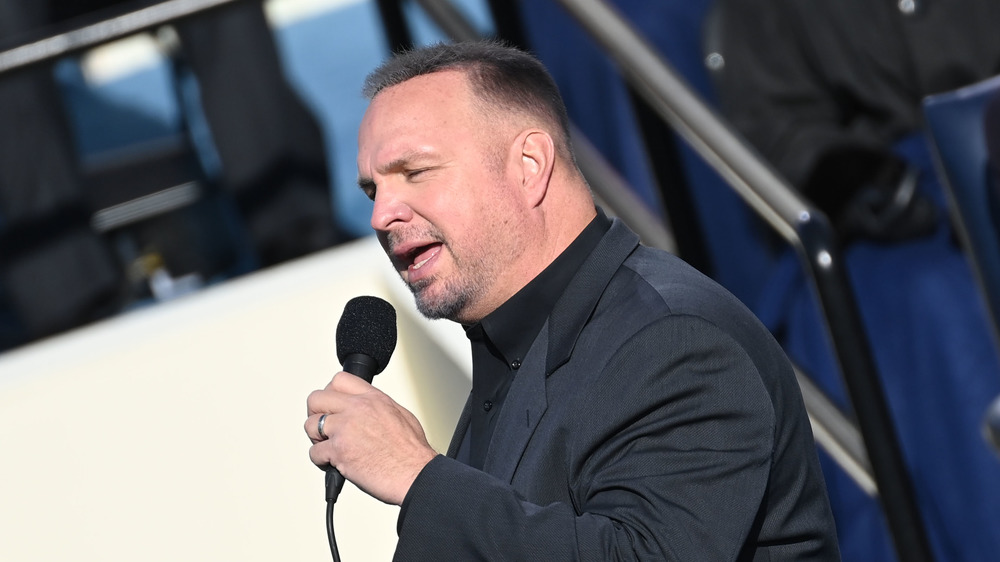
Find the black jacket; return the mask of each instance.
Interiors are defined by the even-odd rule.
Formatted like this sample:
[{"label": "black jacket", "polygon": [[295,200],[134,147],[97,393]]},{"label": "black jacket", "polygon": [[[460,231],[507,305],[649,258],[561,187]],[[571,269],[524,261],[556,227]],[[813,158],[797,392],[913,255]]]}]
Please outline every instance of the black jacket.
[{"label": "black jacket", "polygon": [[435,458],[417,477],[402,506],[395,560],[806,560],[839,560],[834,525],[807,417],[790,364],[770,334],[735,297],[672,255],[638,245],[638,237],[617,220],[565,291],[523,362],[511,386],[481,472],[455,460],[468,432],[469,405],[462,416],[448,455]]}]

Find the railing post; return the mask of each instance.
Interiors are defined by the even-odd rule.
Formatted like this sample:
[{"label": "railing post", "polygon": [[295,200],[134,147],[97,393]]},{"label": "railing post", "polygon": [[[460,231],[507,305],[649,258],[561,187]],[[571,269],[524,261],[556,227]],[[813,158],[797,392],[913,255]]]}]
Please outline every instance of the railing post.
[{"label": "railing post", "polygon": [[803,261],[815,286],[829,329],[835,355],[839,364],[851,404],[860,429],[898,558],[902,562],[933,560],[932,551],[925,532],[911,477],[898,442],[895,427],[856,301],[835,236],[828,222],[822,215],[805,213],[798,224]]}]

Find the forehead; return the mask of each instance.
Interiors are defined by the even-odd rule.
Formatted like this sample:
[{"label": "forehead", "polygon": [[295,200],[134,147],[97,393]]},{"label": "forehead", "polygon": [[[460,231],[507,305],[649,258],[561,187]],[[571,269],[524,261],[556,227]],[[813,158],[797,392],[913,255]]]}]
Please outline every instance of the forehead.
[{"label": "forehead", "polygon": [[365,114],[363,123],[383,127],[395,124],[406,124],[414,121],[447,120],[447,116],[458,115],[472,108],[472,94],[464,75],[457,71],[442,71],[426,75],[419,76],[383,90],[372,100]]},{"label": "forehead", "polygon": [[365,161],[397,158],[401,152],[422,151],[425,144],[444,142],[462,130],[474,130],[472,120],[476,112],[473,106],[472,95],[463,73],[457,71],[443,71],[417,77],[383,90],[372,100],[363,118],[358,136],[359,166]]}]

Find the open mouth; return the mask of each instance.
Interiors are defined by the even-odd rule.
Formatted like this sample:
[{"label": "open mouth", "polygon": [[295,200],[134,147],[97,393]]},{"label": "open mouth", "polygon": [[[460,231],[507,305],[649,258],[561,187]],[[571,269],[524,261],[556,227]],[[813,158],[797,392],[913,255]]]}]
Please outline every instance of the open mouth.
[{"label": "open mouth", "polygon": [[433,263],[440,254],[443,244],[436,242],[429,244],[416,247],[410,251],[401,256],[400,264],[405,266],[408,273],[408,280],[412,282],[426,275],[426,271],[430,269],[429,265]]},{"label": "open mouth", "polygon": [[440,249],[440,245],[436,245],[433,247],[429,248],[425,251],[421,252],[410,267],[410,269],[415,270],[419,269],[439,253]]}]

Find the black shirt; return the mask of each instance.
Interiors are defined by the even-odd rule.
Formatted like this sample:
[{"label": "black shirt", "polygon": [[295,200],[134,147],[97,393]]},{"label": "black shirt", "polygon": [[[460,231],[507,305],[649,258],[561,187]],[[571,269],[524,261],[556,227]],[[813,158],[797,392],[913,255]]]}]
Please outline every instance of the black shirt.
[{"label": "black shirt", "polygon": [[598,215],[565,250],[544,270],[516,294],[477,324],[466,327],[466,334],[472,343],[473,376],[469,465],[482,469],[495,424],[511,383],[525,356],[558,300],[576,273],[610,227],[611,222],[598,208]]}]

